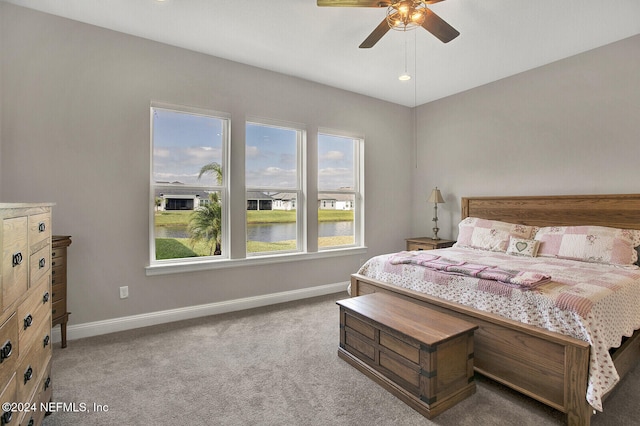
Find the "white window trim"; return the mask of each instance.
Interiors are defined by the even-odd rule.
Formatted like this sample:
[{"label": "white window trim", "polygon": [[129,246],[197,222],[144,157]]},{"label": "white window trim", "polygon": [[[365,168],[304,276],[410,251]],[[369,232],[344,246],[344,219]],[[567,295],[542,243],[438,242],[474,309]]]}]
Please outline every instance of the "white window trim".
[{"label": "white window trim", "polygon": [[[231,229],[230,192],[230,168],[231,114],[201,108],[181,106],[163,102],[152,101],[150,111],[150,119],[151,133],[150,146],[153,147],[153,108],[165,109],[225,119],[226,135],[223,142],[223,188],[221,188],[221,196],[223,204],[223,223],[222,248],[223,256],[158,260],[152,261],[145,268],[146,275],[150,276],[251,266],[348,256],[362,256],[359,263],[363,263],[368,251],[364,238],[365,219],[364,212],[364,136],[339,130],[318,127],[317,133],[347,137],[359,140],[356,166],[358,175],[358,190],[354,191],[357,197],[355,214],[359,215],[360,223],[356,230],[356,244],[347,246],[326,247],[314,252],[307,252],[308,203],[307,188],[307,164],[308,160],[307,143],[307,126],[297,123],[247,116],[245,122],[267,125],[296,129],[301,131],[298,153],[298,165],[300,173],[299,199],[297,201],[299,243],[302,249],[297,252],[285,252],[263,253],[241,258],[230,258]],[[153,150],[150,149],[150,192],[149,235],[150,259],[155,257],[155,238],[151,238],[154,234],[154,193],[152,189],[155,185],[153,181]],[[341,191],[320,191],[317,193],[330,192],[336,193]]]},{"label": "white window trim", "polygon": [[246,252],[246,258],[272,257],[280,254],[307,253],[307,219],[306,184],[307,180],[306,155],[306,136],[307,130],[305,125],[298,123],[284,121],[280,120],[268,119],[252,116],[248,116],[245,121],[245,128],[249,124],[292,130],[296,131],[296,188],[249,187],[245,185],[245,193],[254,191],[263,192],[267,192],[271,191],[296,193],[296,249],[292,250],[272,252],[264,252],[252,253]]},{"label": "white window trim", "polygon": [[354,172],[356,176],[355,188],[351,191],[347,190],[322,190],[318,189],[318,194],[344,193],[354,195],[355,202],[354,211],[354,219],[357,218],[353,245],[322,247],[318,247],[319,252],[329,251],[344,248],[356,248],[365,247],[365,215],[364,184],[365,180],[364,171],[364,157],[365,139],[363,135],[340,130],[319,127],[318,130],[318,135],[323,134],[329,136],[335,136],[353,139],[357,141],[355,148],[354,156],[355,162],[354,166],[355,168]]},{"label": "white window trim", "polygon": [[366,255],[368,250],[366,246],[358,247],[338,248],[316,252],[289,253],[264,255],[239,259],[211,260],[201,260],[195,261],[191,259],[182,261],[180,259],[164,264],[156,264],[147,266],[145,272],[147,276],[163,275],[168,274],[200,271],[252,266],[308,260],[312,260],[347,256]]},{"label": "white window trim", "polygon": [[207,256],[199,257],[199,262],[219,262],[228,260],[230,251],[230,202],[229,175],[231,128],[231,114],[223,112],[188,106],[181,106],[153,100],[150,104],[150,141],[149,202],[151,207],[149,213],[149,264],[147,270],[158,267],[163,268],[170,264],[187,264],[183,259],[171,259],[155,260],[155,220],[154,216],[155,194],[154,188],[158,186],[172,186],[171,184],[163,185],[157,185],[153,178],[153,142],[154,138],[153,129],[153,115],[154,109],[160,109],[177,112],[216,118],[223,120],[222,160],[223,186],[199,185],[190,185],[188,187],[213,189],[220,192],[222,207],[222,244],[221,248],[222,256]]}]

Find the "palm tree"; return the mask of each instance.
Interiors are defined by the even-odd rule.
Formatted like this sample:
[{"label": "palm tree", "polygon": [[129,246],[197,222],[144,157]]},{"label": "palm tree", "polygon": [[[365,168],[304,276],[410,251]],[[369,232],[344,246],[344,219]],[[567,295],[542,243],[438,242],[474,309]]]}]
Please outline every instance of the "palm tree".
[{"label": "palm tree", "polygon": [[[210,251],[209,255],[213,254],[217,255],[221,255],[221,244],[222,214],[221,205],[218,193],[211,193],[209,196],[209,203],[199,207],[192,213],[188,228],[191,238],[192,245],[199,241],[204,240],[209,245]],[[211,173],[216,175],[217,184],[222,185],[222,168],[220,164],[216,162],[212,162],[203,166],[200,170],[198,180],[205,174]]]},{"label": "palm tree", "polygon": [[218,162],[212,162],[201,167],[198,177],[198,180],[205,174],[211,173],[216,175],[217,184],[220,185],[222,184],[222,167]]},{"label": "palm tree", "polygon": [[198,242],[204,240],[209,247],[209,255],[221,255],[221,221],[222,217],[221,212],[221,205],[217,193],[211,193],[209,196],[209,203],[199,207],[191,214],[188,229],[193,247]]}]

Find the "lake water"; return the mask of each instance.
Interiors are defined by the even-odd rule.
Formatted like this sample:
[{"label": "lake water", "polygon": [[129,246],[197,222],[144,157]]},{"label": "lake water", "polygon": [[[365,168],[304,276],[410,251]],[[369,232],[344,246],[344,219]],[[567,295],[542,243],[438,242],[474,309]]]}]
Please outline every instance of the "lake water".
[{"label": "lake water", "polygon": [[[283,224],[269,224],[247,225],[247,239],[251,241],[272,242],[296,239],[296,223],[287,223]],[[319,223],[319,237],[344,236],[354,235],[353,221],[343,221],[341,222],[325,222]],[[170,227],[166,226],[156,227],[156,238],[190,238],[185,226]]]}]

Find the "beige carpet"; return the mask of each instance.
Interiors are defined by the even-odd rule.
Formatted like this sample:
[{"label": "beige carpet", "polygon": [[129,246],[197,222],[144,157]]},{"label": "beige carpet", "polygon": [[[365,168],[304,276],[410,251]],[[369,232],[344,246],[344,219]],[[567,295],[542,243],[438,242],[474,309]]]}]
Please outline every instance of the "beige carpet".
[{"label": "beige carpet", "polygon": [[[429,421],[407,406],[342,360],[337,357],[339,334],[337,300],[348,296],[343,293],[250,310],[72,341],[62,350],[58,344],[53,347],[53,371],[54,401],[76,404],[77,411],[86,403],[87,412],[72,412],[61,409],[45,419],[44,426],[71,425],[378,425],[556,425],[564,423],[559,413],[488,380],[478,377],[476,394]],[[639,425],[640,369],[636,367],[605,403],[605,412],[594,416],[592,425]],[[92,412],[94,404],[108,408],[108,411]]]}]

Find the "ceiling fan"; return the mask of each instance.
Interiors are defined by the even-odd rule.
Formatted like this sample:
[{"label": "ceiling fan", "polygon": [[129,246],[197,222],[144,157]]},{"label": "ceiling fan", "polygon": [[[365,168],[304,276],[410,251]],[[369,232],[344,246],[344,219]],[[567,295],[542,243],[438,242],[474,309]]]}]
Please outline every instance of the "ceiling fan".
[{"label": "ceiling fan", "polygon": [[317,0],[317,5],[321,7],[387,7],[387,16],[361,44],[359,48],[371,48],[391,29],[405,31],[421,26],[445,43],[450,41],[457,37],[460,33],[428,8],[425,5],[437,3],[444,0],[338,0]]}]

